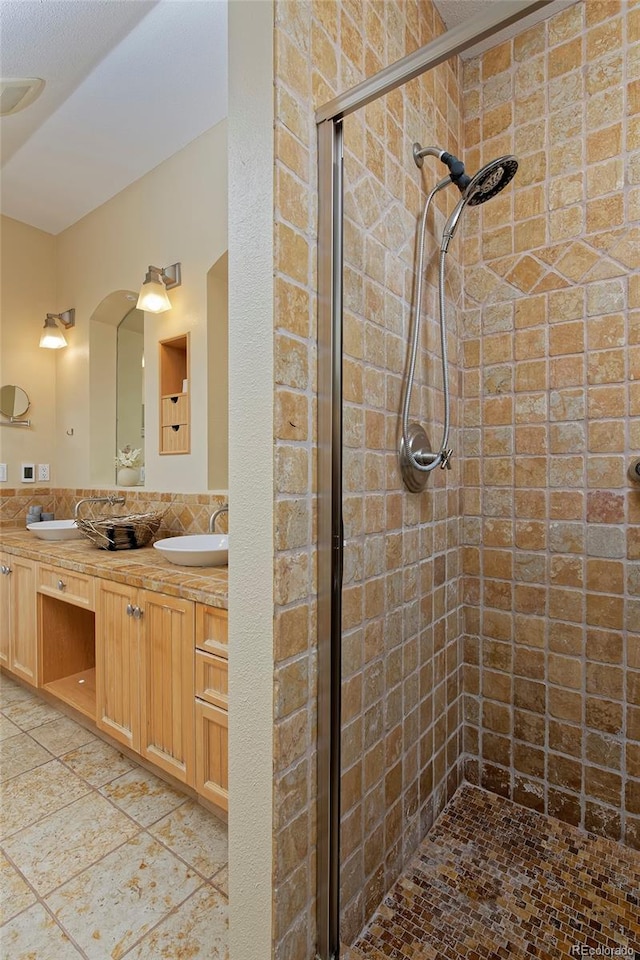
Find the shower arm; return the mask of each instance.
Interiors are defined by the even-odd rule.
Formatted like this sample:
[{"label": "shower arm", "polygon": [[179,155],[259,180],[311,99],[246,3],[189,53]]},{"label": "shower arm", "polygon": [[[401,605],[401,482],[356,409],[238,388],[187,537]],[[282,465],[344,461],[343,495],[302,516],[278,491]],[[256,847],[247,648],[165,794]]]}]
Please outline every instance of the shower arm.
[{"label": "shower arm", "polygon": [[[449,409],[446,340],[446,331],[444,327],[444,292],[442,278],[443,269],[441,263],[439,289],[441,337],[444,385],[445,389],[445,421],[442,445],[437,453],[422,453],[419,460],[413,453],[409,443],[409,415],[412,389],[414,380],[420,330],[424,248],[428,211],[431,203],[436,194],[452,182],[451,177],[447,176],[435,186],[427,198],[421,223],[418,245],[418,267],[416,280],[415,313],[412,338],[410,360],[402,414],[402,434],[405,456],[414,468],[422,472],[428,472],[445,462],[449,429]],[[444,256],[443,250],[440,258]]]}]

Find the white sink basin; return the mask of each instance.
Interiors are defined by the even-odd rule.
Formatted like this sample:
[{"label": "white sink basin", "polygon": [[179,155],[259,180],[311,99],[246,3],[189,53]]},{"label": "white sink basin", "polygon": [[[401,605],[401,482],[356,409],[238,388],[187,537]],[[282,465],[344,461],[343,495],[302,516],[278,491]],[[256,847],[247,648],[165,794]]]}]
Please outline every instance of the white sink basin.
[{"label": "white sink basin", "polygon": [[26,525],[27,529],[34,533],[37,537],[47,540],[64,540],[81,538],[82,535],[76,524],[75,520],[71,519],[62,520],[42,521]]},{"label": "white sink basin", "polygon": [[167,560],[178,565],[193,566],[207,566],[226,565],[228,561],[228,535],[209,534],[170,537],[158,541],[153,545]]}]

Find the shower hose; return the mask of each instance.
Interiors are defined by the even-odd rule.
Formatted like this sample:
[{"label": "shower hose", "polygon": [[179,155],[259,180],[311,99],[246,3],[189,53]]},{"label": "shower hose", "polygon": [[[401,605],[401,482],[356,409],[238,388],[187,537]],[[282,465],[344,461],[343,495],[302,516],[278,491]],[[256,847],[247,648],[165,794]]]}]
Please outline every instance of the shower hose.
[{"label": "shower hose", "polygon": [[417,458],[410,448],[408,436],[410,404],[415,375],[415,369],[419,342],[426,225],[429,208],[434,196],[451,182],[451,177],[445,177],[431,192],[426,201],[420,227],[418,246],[418,257],[414,319],[408,375],[402,413],[402,436],[405,453],[408,460],[417,470],[427,473],[439,466],[443,467],[448,464],[449,454],[447,447],[450,427],[450,399],[445,318],[445,271],[446,249],[440,250],[438,292],[442,367],[444,400],[444,420],[442,441],[438,453],[423,453]]}]

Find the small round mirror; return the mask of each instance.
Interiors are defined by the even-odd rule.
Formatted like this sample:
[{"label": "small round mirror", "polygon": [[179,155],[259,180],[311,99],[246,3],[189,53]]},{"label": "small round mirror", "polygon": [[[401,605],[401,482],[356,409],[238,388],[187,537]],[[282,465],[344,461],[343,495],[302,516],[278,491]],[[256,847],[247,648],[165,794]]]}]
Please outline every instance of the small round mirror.
[{"label": "small round mirror", "polygon": [[22,417],[27,411],[30,404],[29,398],[26,392],[21,388],[15,385],[5,385],[0,388],[0,413],[7,418]]}]

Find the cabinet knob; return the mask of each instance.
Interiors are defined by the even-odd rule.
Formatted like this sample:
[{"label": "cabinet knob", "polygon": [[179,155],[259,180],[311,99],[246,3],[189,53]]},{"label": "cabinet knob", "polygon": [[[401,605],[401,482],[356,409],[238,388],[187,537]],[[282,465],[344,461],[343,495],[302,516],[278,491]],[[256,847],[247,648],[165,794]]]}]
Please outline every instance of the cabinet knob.
[{"label": "cabinet knob", "polygon": [[59,579],[57,583],[57,586],[60,591],[63,591],[66,587],[66,583],[61,579]]},{"label": "cabinet knob", "polygon": [[12,571],[11,567],[6,565],[2,565],[0,568],[0,572],[4,575],[9,575]]},{"label": "cabinet knob", "polygon": [[134,612],[134,608],[131,603],[129,603],[126,608],[126,612],[127,616],[132,616]]},{"label": "cabinet knob", "polygon": [[143,611],[139,606],[135,606],[133,609],[133,614],[134,618],[139,619],[141,619],[143,615]]}]

